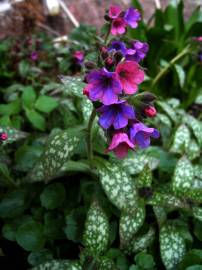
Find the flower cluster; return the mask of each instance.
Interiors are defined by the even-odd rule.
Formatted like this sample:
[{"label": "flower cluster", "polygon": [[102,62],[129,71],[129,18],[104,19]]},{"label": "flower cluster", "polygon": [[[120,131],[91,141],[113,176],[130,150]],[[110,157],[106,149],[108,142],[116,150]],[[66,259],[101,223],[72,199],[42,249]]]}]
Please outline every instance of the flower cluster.
[{"label": "flower cluster", "polygon": [[128,26],[132,28],[136,28],[138,26],[138,22],[141,18],[141,16],[138,10],[131,7],[126,10],[127,11],[122,11],[121,7],[117,5],[114,5],[110,7],[108,13],[108,20],[112,21],[111,22],[111,34],[114,35],[120,35],[125,33],[126,31],[126,27]]},{"label": "flower cluster", "polygon": [[[127,154],[129,149],[135,149],[138,145],[141,149],[150,146],[150,138],[159,138],[159,133],[156,129],[148,127],[141,121],[147,117],[153,117],[157,114],[153,104],[154,96],[148,92],[143,92],[137,95],[133,95],[138,91],[138,87],[144,80],[144,72],[139,63],[145,57],[148,50],[148,44],[137,40],[132,41],[127,44],[120,40],[113,40],[106,46],[102,45],[100,49],[100,57],[102,65],[99,69],[88,69],[85,80],[88,83],[82,92],[93,102],[99,116],[99,124],[105,131],[109,144],[107,151],[113,151],[118,158],[124,158]],[[140,18],[140,13],[136,10],[130,7],[124,14],[121,10],[119,6],[112,6],[109,10],[109,17],[112,19],[111,24],[111,33],[123,33],[126,31],[121,31],[115,32],[114,25],[118,20],[122,20],[129,25],[133,27],[137,27],[137,22]],[[96,63],[91,63],[92,68]]]}]

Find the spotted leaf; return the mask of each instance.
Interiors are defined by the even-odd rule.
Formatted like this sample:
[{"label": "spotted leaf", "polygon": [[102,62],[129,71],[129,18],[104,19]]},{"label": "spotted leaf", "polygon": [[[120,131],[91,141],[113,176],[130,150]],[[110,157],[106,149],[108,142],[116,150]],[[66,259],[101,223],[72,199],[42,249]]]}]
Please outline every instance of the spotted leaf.
[{"label": "spotted leaf", "polygon": [[109,223],[108,218],[103,210],[99,205],[97,201],[93,202],[88,212],[86,221],[85,225],[84,240],[84,244],[88,251],[88,253],[95,256],[105,251],[107,247],[109,240]]},{"label": "spotted leaf", "polygon": [[45,149],[44,154],[42,160],[42,162],[44,170],[44,174],[47,180],[56,175],[62,167],[66,161],[70,158],[76,149],[78,145],[80,138],[81,133],[78,131],[74,131],[68,130],[66,131],[62,131],[58,133],[49,140]]},{"label": "spotted leaf", "polygon": [[119,230],[121,244],[124,245],[128,243],[134,236],[143,224],[144,223],[145,215],[145,208],[143,204],[139,203],[140,204],[136,205],[136,209],[131,209],[130,211],[124,212],[121,213],[120,223]]},{"label": "spotted leaf", "polygon": [[70,95],[74,95],[78,97],[83,98],[83,88],[84,88],[86,84],[83,82],[81,77],[64,76],[60,76],[60,79],[62,83],[66,86],[66,88],[64,92],[64,94]]},{"label": "spotted leaf", "polygon": [[103,188],[106,194],[112,203],[120,209],[123,210],[125,209],[128,210],[131,208],[136,207],[137,197],[137,193],[136,188],[134,182],[128,173],[124,169],[124,168],[119,165],[113,163],[105,162],[105,166],[98,168],[98,172],[100,176],[100,180]]},{"label": "spotted leaf", "polygon": [[201,150],[199,146],[196,142],[195,140],[191,140],[188,147],[186,152],[188,157],[189,157],[190,160],[192,160],[200,156],[200,152]]},{"label": "spotted leaf", "polygon": [[170,151],[175,153],[179,153],[183,154],[184,153],[186,149],[188,149],[190,142],[190,132],[187,126],[183,124],[182,123],[177,129],[174,136],[174,140],[171,148]]},{"label": "spotted leaf", "polygon": [[193,207],[192,213],[193,211],[193,216],[200,221],[202,221],[202,208],[200,207]]},{"label": "spotted leaf", "polygon": [[16,129],[8,127],[0,127],[0,133],[6,133],[8,138],[6,139],[8,140],[3,141],[2,144],[4,145],[10,143],[12,143],[16,141],[27,137],[28,133],[26,133]]},{"label": "spotted leaf", "polygon": [[174,226],[170,225],[165,225],[161,228],[160,233],[160,247],[161,257],[166,269],[168,270],[173,269],[177,269],[177,265],[179,264],[186,252],[185,241],[181,234]]},{"label": "spotted leaf", "polygon": [[114,262],[110,259],[106,257],[102,257],[98,258],[98,264],[97,262],[98,266],[98,269],[101,270],[115,270],[116,268]]},{"label": "spotted leaf", "polygon": [[200,146],[202,146],[202,135],[201,137],[202,131],[202,122],[198,120],[192,116],[187,114],[185,119],[187,124],[193,132]]},{"label": "spotted leaf", "polygon": [[145,187],[151,187],[152,181],[152,173],[148,165],[146,166],[145,166],[144,170],[140,173],[139,177],[136,179],[137,183],[136,183],[138,188]]},{"label": "spotted leaf", "polygon": [[176,122],[177,120],[177,116],[173,108],[167,103],[162,101],[159,101],[157,102],[158,104],[165,113],[169,116],[172,121],[173,119],[173,122]]},{"label": "spotted leaf", "polygon": [[82,270],[82,268],[78,262],[73,262],[65,260],[52,260],[50,261],[39,265],[31,269],[34,270],[68,270]]},{"label": "spotted leaf", "polygon": [[146,249],[150,246],[153,241],[155,237],[155,231],[153,227],[150,227],[149,231],[145,234],[141,236],[134,238],[132,247],[132,251],[135,253],[142,251]]},{"label": "spotted leaf", "polygon": [[89,99],[85,98],[86,99],[83,99],[81,104],[81,108],[83,115],[84,120],[87,121],[88,121],[93,109],[93,105],[91,101]]}]

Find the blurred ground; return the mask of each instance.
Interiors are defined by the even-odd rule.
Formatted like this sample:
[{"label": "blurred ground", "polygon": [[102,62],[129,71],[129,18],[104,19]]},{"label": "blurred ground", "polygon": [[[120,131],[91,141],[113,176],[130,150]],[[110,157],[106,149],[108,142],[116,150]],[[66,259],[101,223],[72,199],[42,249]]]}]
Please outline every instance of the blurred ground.
[{"label": "blurred ground", "polygon": [[[10,36],[22,35],[26,35],[35,31],[41,31],[47,28],[47,26],[55,31],[55,35],[64,35],[68,33],[74,27],[67,17],[61,12],[60,16],[50,17],[52,16],[47,16],[47,12],[44,8],[41,0],[27,0],[27,1],[20,3],[14,5],[12,10],[3,14],[0,14],[0,39]],[[131,1],[129,0],[116,0],[118,1],[110,0],[64,0],[69,9],[74,15],[78,22],[92,24],[98,27],[103,23],[103,17],[105,10],[111,3],[115,3],[119,4],[123,6],[129,6]],[[148,20],[155,8],[155,1],[151,0],[140,0],[139,2],[141,3],[144,9],[144,19]],[[184,0],[185,10],[185,16],[188,17],[195,7],[200,4],[202,0]],[[165,8],[169,1],[170,0],[160,0],[162,8]]]}]

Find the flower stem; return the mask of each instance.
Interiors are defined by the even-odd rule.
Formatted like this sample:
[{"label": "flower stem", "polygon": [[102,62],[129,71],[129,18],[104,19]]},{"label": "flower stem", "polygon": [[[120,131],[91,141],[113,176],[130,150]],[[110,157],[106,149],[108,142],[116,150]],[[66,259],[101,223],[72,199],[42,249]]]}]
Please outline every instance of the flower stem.
[{"label": "flower stem", "polygon": [[109,27],[104,40],[104,44],[107,45],[108,38],[110,34],[111,29],[111,25],[109,25]]},{"label": "flower stem", "polygon": [[96,116],[96,109],[94,108],[91,113],[88,124],[87,131],[87,153],[89,162],[91,162],[93,158],[93,151],[92,132],[93,123]]},{"label": "flower stem", "polygon": [[168,71],[170,67],[174,64],[181,58],[189,52],[190,45],[189,47],[189,45],[186,47],[178,54],[170,61],[168,65],[161,70],[154,79],[152,83],[152,87],[154,87],[164,74]]}]

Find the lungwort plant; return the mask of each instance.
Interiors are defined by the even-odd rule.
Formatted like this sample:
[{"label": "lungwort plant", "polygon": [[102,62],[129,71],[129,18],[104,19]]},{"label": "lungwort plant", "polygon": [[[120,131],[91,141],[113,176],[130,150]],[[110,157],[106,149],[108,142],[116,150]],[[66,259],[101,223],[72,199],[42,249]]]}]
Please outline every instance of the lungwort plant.
[{"label": "lungwort plant", "polygon": [[[13,75],[16,81],[20,80],[20,91],[13,89],[6,95],[7,84],[1,89],[9,102],[0,107],[5,113],[0,120],[1,157],[0,161],[1,189],[0,215],[2,228],[2,236],[1,249],[7,259],[9,255],[6,248],[15,249],[26,262],[16,264],[19,269],[41,270],[46,269],[97,270],[136,270],[173,269],[186,270],[201,269],[202,262],[201,235],[202,217],[202,165],[201,161],[202,125],[200,112],[201,96],[199,92],[194,100],[197,110],[192,106],[187,112],[182,107],[179,99],[171,97],[164,99],[159,95],[155,102],[155,94],[148,91],[152,86],[152,79],[145,74],[152,73],[149,62],[145,58],[147,54],[151,57],[149,49],[150,44],[136,36],[131,39],[131,30],[137,32],[138,26],[142,29],[142,19],[139,11],[135,8],[131,7],[124,11],[117,4],[109,8],[105,15],[106,22],[99,37],[91,27],[81,26],[74,30],[70,36],[72,48],[68,50],[77,67],[72,69],[68,64],[69,76],[60,75],[61,84],[55,81],[48,82],[49,74],[36,83],[36,75],[26,80]],[[37,66],[38,55],[34,50],[30,58],[36,70],[44,70],[41,65]],[[65,58],[61,54],[57,62],[64,67]],[[38,123],[36,112],[42,117],[44,125]],[[165,71],[164,78],[169,81],[169,74]],[[154,78],[153,89],[157,93],[156,83]],[[12,104],[18,100],[18,109]],[[65,51],[67,47],[61,47],[60,53]],[[165,84],[164,88],[168,89],[170,84]],[[170,62],[169,69],[174,66]]]}]

